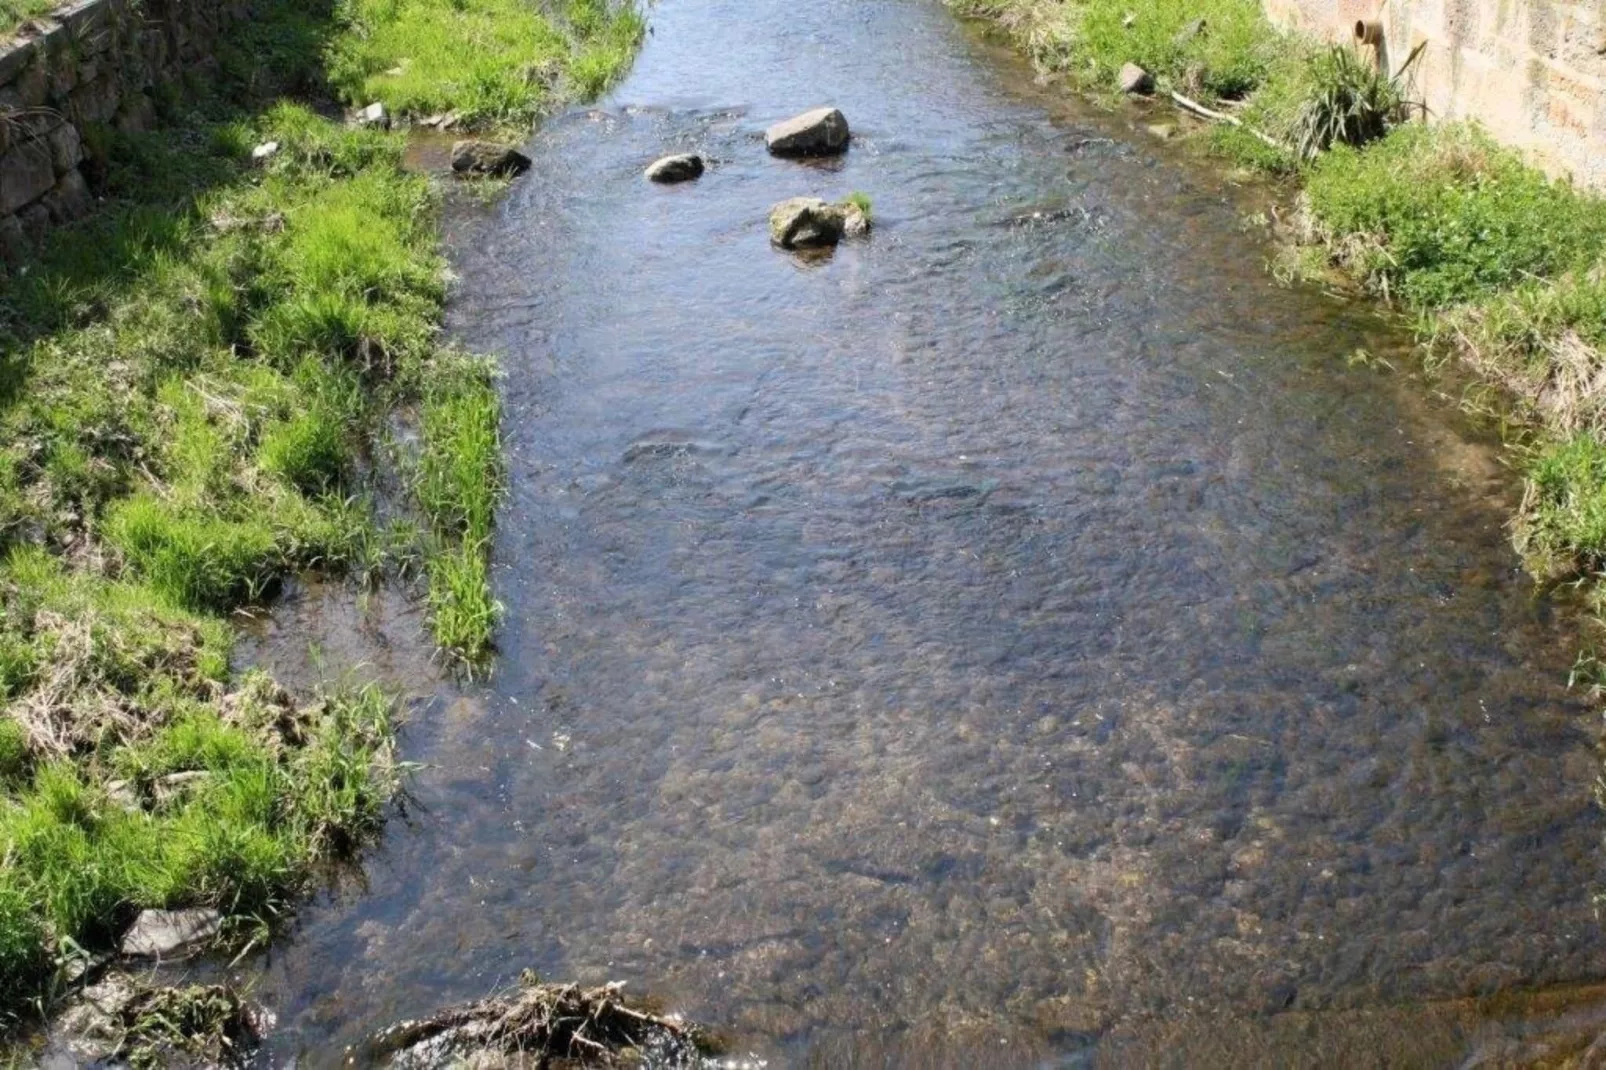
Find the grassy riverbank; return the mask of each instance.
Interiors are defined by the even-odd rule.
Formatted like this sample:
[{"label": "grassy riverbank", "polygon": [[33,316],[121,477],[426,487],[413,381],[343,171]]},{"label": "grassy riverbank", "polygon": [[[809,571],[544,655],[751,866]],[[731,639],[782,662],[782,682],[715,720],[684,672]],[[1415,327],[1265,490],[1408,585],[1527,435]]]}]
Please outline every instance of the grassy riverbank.
[{"label": "grassy riverbank", "polygon": [[1098,96],[1113,97],[1120,65],[1134,61],[1154,74],[1161,108],[1174,90],[1239,119],[1241,124],[1203,126],[1190,136],[1233,163],[1288,175],[1298,188],[1298,249],[1285,263],[1291,274],[1336,273],[1412,317],[1428,360],[1458,359],[1496,390],[1517,464],[1528,482],[1524,505],[1513,521],[1514,540],[1537,578],[1594,580],[1606,567],[1606,214],[1603,199],[1546,177],[1471,125],[1414,122],[1409,71],[1391,81],[1328,46],[1279,33],[1264,19],[1257,0],[954,0],[959,11],[997,21],[1042,69]]},{"label": "grassy riverbank", "polygon": [[[347,576],[355,583],[422,581],[440,646],[471,662],[485,651],[496,614],[486,563],[502,469],[493,367],[448,345],[438,332],[447,278],[438,246],[438,184],[401,168],[405,134],[361,129],[324,117],[331,105],[388,101],[394,112],[453,111],[464,127],[524,127],[562,95],[596,93],[626,64],[642,27],[635,13],[610,14],[602,0],[568,0],[546,9],[500,0],[352,1],[335,11],[310,0],[269,0],[231,39],[214,82],[163,97],[160,128],[148,135],[93,131],[103,204],[89,222],[56,233],[37,261],[5,279],[0,304],[0,770],[0,1021],[20,1021],[47,1005],[69,960],[107,950],[140,908],[210,905],[225,913],[235,940],[261,938],[324,861],[350,851],[379,820],[395,779],[389,699],[371,688],[295,703],[261,674],[230,674],[231,612],[269,600],[283,578],[302,569]],[[252,162],[253,146],[279,145],[267,162]]]}]

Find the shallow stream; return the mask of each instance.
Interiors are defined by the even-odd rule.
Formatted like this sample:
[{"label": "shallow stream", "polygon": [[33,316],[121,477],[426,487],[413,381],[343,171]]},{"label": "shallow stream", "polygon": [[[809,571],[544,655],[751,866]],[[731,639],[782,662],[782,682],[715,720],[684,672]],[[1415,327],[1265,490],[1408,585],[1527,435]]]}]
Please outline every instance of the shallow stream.
[{"label": "shallow stream", "polygon": [[[390,649],[386,671],[425,695],[405,736],[415,799],[367,862],[363,885],[323,898],[257,968],[258,993],[282,1019],[276,1055],[328,1066],[369,1029],[508,983],[526,965],[553,979],[619,980],[722,1028],[775,1065],[1452,1064],[1599,1018],[1596,992],[1554,988],[1606,979],[1606,942],[1594,914],[1604,827],[1591,802],[1598,713],[1564,686],[1578,630],[1522,576],[1503,529],[1516,487],[1491,445],[1421,381],[1348,363],[1357,347],[1409,366],[1408,340],[1362,305],[1272,282],[1267,238],[1243,221],[1258,199],[1144,130],[1143,115],[1100,112],[1051,90],[933,0],[664,0],[634,73],[600,107],[554,118],[534,142],[535,168],[496,209],[456,219],[454,330],[503,362],[511,488],[496,549],[497,592],[508,608],[495,676],[462,694],[420,669],[425,647]],[[876,233],[811,262],[769,248],[766,209],[789,195],[871,196]],[[278,665],[320,635],[332,658],[369,647],[364,615],[309,596],[289,606],[247,653]],[[768,158],[759,134],[769,122],[828,101],[847,112],[855,139],[843,161],[813,166]],[[659,189],[640,175],[655,156],[695,148],[714,162],[700,182]],[[379,615],[400,635],[415,625],[395,604]]]}]

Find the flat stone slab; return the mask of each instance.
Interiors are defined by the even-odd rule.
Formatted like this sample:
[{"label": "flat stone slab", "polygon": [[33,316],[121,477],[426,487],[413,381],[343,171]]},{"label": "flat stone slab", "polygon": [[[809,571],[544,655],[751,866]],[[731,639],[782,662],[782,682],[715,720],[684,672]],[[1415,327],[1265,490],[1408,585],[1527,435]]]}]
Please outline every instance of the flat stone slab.
[{"label": "flat stone slab", "polygon": [[174,911],[143,910],[121,940],[120,950],[123,955],[133,957],[166,957],[185,952],[216,936],[222,927],[222,916],[217,910],[210,908],[194,908]]}]

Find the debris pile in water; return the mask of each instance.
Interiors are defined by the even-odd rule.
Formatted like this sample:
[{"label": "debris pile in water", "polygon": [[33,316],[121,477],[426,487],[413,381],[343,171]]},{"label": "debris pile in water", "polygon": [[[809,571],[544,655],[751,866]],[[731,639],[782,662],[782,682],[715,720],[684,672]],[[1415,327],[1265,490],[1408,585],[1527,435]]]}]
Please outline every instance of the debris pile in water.
[{"label": "debris pile in water", "polygon": [[113,971],[78,993],[54,1024],[52,1048],[61,1058],[50,1062],[126,1065],[137,1070],[161,1067],[231,1067],[248,1065],[273,1019],[269,1013],[247,1001],[229,985],[164,986],[130,974]]},{"label": "debris pile in water", "polygon": [[195,985],[183,987],[154,987],[140,991],[120,1012],[125,1031],[117,1053],[134,1068],[185,1065],[208,1066],[245,1066],[259,1043],[264,1024],[259,1011],[244,1000],[230,987],[222,985]]},{"label": "debris pile in water", "polygon": [[704,1055],[716,1053],[719,1045],[710,1033],[677,1017],[655,1013],[626,999],[618,982],[587,989],[577,985],[542,984],[527,972],[518,991],[438,1012],[430,1017],[401,1022],[377,1034],[368,1045],[373,1063],[401,1070],[467,1065],[485,1069],[509,1067],[699,1067]]}]

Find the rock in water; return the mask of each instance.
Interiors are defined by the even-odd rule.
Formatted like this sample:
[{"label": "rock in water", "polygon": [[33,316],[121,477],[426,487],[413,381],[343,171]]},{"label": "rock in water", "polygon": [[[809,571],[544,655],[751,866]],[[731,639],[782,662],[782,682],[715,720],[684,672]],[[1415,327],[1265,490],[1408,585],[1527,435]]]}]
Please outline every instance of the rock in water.
[{"label": "rock in water", "polygon": [[1151,75],[1143,68],[1133,63],[1126,63],[1119,72],[1118,81],[1121,92],[1129,94],[1149,94],[1153,89],[1154,83]]},{"label": "rock in water", "polygon": [[834,155],[845,151],[850,138],[849,127],[844,115],[836,108],[822,107],[773,125],[766,130],[765,137],[768,150],[778,156]]},{"label": "rock in water", "polygon": [[452,171],[460,175],[488,175],[500,177],[522,174],[531,167],[531,159],[511,146],[493,142],[474,140],[466,140],[454,143],[451,154]]},{"label": "rock in water", "polygon": [[798,197],[780,203],[772,208],[769,219],[770,236],[773,243],[784,249],[816,248],[835,244],[843,237],[847,223],[847,210],[838,205],[832,205],[818,198]]},{"label": "rock in water", "polygon": [[697,179],[703,174],[705,167],[702,157],[696,154],[678,154],[664,157],[657,160],[646,169],[646,177],[652,181],[662,183],[674,183]]},{"label": "rock in water", "polygon": [[210,940],[222,929],[222,915],[209,907],[173,911],[143,910],[121,940],[120,950],[123,955],[138,957],[165,957],[190,950],[197,944]]},{"label": "rock in water", "polygon": [[871,227],[870,217],[863,211],[855,205],[847,205],[844,209],[845,214],[844,225],[844,236],[852,238],[862,237],[869,234]]}]

